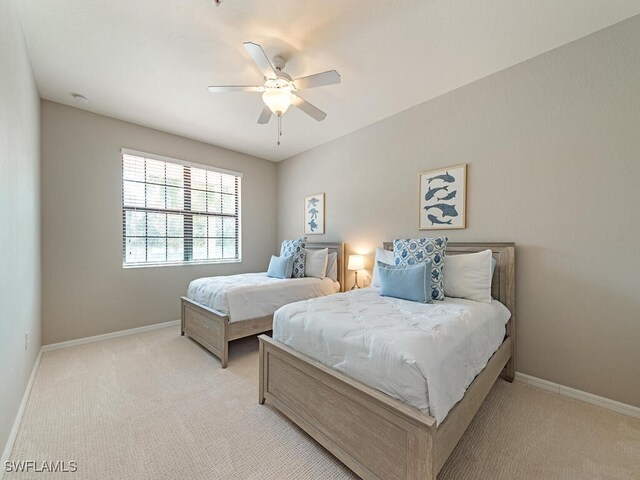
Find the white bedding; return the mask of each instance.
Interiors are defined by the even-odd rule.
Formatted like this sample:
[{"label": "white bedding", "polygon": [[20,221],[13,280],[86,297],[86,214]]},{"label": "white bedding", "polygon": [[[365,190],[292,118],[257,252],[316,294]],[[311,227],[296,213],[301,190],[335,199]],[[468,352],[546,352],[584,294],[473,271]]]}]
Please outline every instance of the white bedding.
[{"label": "white bedding", "polygon": [[380,296],[375,288],[366,288],[345,293],[287,305],[276,311],[274,317],[273,338],[316,360],[433,416],[439,424],[443,421],[450,410],[463,396],[468,387],[503,341],[506,323],[510,317],[509,309],[494,299],[490,304],[451,298],[429,304],[424,304]]},{"label": "white bedding", "polygon": [[328,278],[322,279],[308,277],[300,278],[280,279],[268,277],[264,272],[201,278],[191,281],[187,291],[187,297],[211,308],[225,316],[229,315],[229,322],[235,322],[270,315],[281,306],[294,302],[335,293],[340,290],[340,284]]}]

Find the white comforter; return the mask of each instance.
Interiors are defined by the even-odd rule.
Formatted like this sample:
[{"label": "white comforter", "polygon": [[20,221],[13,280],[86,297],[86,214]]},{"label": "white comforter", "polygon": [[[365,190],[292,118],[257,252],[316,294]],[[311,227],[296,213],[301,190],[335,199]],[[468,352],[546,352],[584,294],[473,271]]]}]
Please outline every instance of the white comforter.
[{"label": "white comforter", "polygon": [[228,316],[230,323],[269,315],[282,306],[290,303],[335,293],[340,289],[339,283],[328,278],[320,279],[311,277],[284,279],[270,278],[265,272],[201,278],[192,281],[188,288],[187,297],[211,308],[223,315]]},{"label": "white comforter", "polygon": [[505,334],[505,325],[511,315],[508,309],[495,299],[489,304],[450,298],[430,304],[424,304],[380,296],[376,288],[368,288],[287,305],[276,311],[274,317],[273,338],[318,361],[431,415],[439,423],[443,421],[450,410],[463,396],[467,388],[501,344]]}]

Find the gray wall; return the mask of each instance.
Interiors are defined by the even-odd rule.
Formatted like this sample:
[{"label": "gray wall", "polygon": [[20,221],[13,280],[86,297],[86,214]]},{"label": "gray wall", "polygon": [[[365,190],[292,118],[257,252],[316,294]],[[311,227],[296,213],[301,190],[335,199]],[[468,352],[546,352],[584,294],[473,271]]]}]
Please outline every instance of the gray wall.
[{"label": "gray wall", "polygon": [[[0,1],[0,452],[4,451],[8,437],[40,346],[40,254],[39,237],[40,233],[39,194],[40,143],[39,136],[39,98],[13,0]],[[29,349],[25,350],[25,331],[30,333]]]},{"label": "gray wall", "polygon": [[640,297],[638,289],[640,223],[637,209],[640,199],[640,16],[612,27],[464,87],[334,141],[288,159],[279,165],[278,238],[302,235],[302,196],[325,191],[327,234],[321,239],[347,241],[351,251],[371,252],[380,242],[398,237],[428,235],[417,230],[418,171],[468,162],[468,229],[445,231],[452,241],[514,241],[517,245],[517,371],[640,407]]},{"label": "gray wall", "polygon": [[[196,277],[265,270],[275,247],[277,166],[271,162],[55,103],[42,101],[42,271],[43,343],[47,344],[121,330],[180,318],[179,297],[185,293],[188,283]],[[121,187],[120,147],[133,149],[243,172],[242,195],[243,262],[239,264],[230,264],[122,269]]]}]

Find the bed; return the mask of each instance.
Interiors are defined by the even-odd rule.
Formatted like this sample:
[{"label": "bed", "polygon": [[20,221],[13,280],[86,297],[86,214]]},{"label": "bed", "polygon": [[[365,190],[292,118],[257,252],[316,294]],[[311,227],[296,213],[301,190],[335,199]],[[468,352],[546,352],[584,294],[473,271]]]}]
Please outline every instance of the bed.
[{"label": "bed", "polygon": [[181,297],[181,335],[188,335],[220,359],[222,368],[227,368],[230,341],[269,331],[272,327],[273,312],[285,304],[332,293],[343,290],[344,280],[343,259],[345,246],[341,243],[306,243],[306,249],[317,250],[327,248],[329,253],[336,253],[337,271],[337,283],[327,278],[321,279],[308,277],[295,279],[272,279],[264,273],[256,273],[198,279],[191,283],[187,296]]},{"label": "bed", "polygon": [[[331,362],[324,358],[319,361],[265,335],[260,336],[259,402],[272,405],[293,421],[361,477],[367,479],[435,479],[498,377],[512,381],[515,373],[515,245],[508,243],[449,243],[447,247],[447,255],[476,252],[491,249],[496,260],[496,267],[492,283],[492,297],[505,306],[511,314],[503,317],[502,329],[492,334],[493,342],[498,334],[497,348],[484,367],[461,394],[462,398],[448,408],[439,402],[438,410],[429,414],[424,412],[438,403],[433,398],[433,405],[422,405],[419,393],[413,399],[394,394],[394,385],[382,373],[376,385],[375,372],[369,370],[364,377],[362,371],[356,374],[364,383],[340,371],[340,354],[334,361],[338,369],[324,365]],[[352,310],[373,301],[373,297],[366,299],[367,291],[335,296],[331,304],[348,303],[352,305],[341,312],[345,330],[351,328],[348,324]],[[404,373],[395,370],[393,379],[399,384],[411,384],[417,377],[409,369]],[[276,333],[282,338],[290,339],[297,327],[294,325]],[[448,308],[446,302],[438,302],[438,308]],[[386,242],[384,246],[389,251],[393,246]],[[296,305],[289,305],[286,310],[295,310]],[[328,345],[335,352],[339,345]],[[455,393],[443,390],[455,399]],[[327,302],[313,302],[321,307]],[[350,373],[358,370],[343,368]],[[341,328],[337,322],[333,328]],[[426,366],[417,362],[422,369]],[[383,393],[386,389],[391,395]]]}]

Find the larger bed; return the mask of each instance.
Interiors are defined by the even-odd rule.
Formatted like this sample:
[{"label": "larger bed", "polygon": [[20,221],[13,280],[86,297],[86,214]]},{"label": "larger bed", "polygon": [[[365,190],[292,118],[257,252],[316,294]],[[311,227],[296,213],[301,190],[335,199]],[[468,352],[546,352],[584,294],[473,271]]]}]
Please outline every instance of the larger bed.
[{"label": "larger bed", "polygon": [[229,343],[237,339],[271,330],[274,311],[286,304],[339,292],[343,284],[343,261],[344,247],[342,243],[307,243],[305,248],[309,250],[327,249],[329,254],[336,253],[336,282],[327,277],[323,279],[309,277],[281,279],[268,277],[265,273],[252,273],[226,276],[199,278],[190,283],[186,297],[181,297],[182,310],[181,335],[187,334],[220,359],[222,368],[227,368]]},{"label": "larger bed", "polygon": [[492,285],[493,302],[487,303],[451,299],[426,305],[381,296],[373,289],[288,305],[277,311],[274,320],[274,338],[260,336],[260,403],[266,401],[279,409],[363,478],[434,479],[468,425],[496,379],[501,373],[508,380],[513,380],[515,335],[514,244],[454,244],[447,245],[447,255],[491,249],[497,264]]}]

